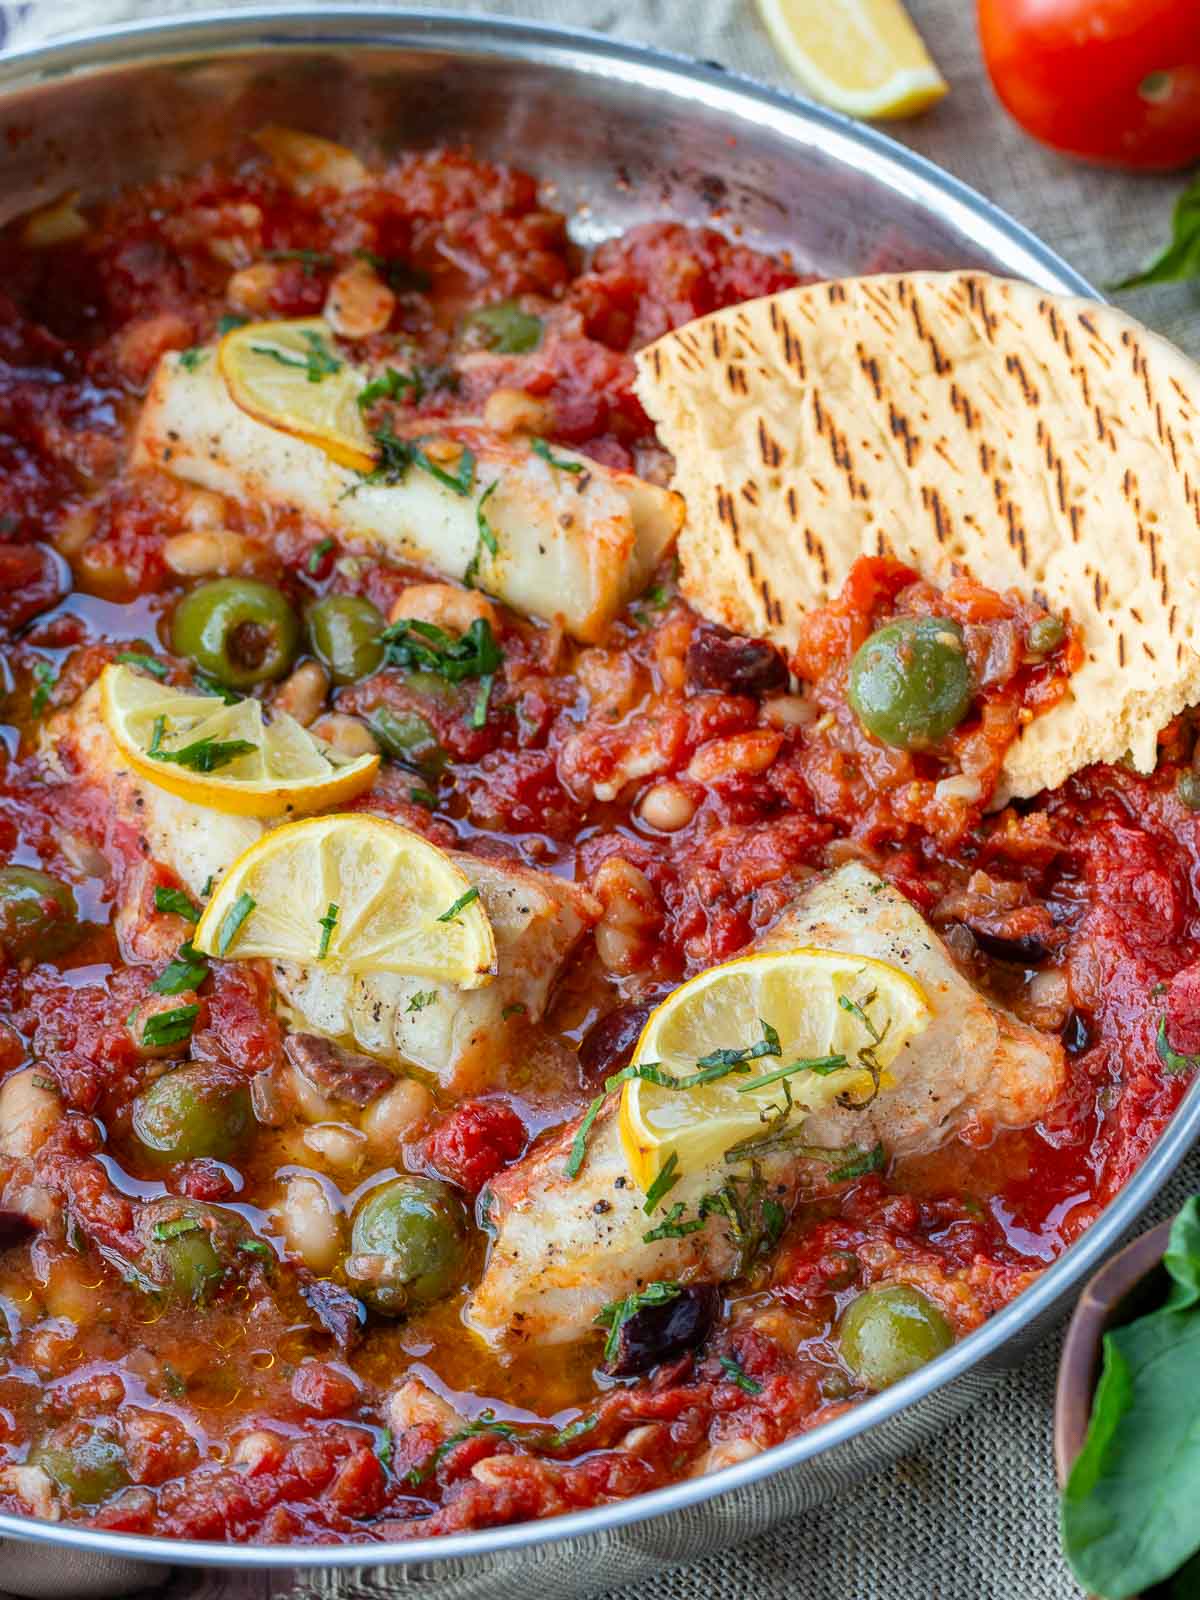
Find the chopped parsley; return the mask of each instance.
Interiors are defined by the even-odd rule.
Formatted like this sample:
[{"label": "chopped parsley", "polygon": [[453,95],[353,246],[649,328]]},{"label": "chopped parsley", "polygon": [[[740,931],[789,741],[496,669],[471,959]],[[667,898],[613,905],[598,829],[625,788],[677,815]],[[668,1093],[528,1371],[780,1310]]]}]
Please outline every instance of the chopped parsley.
[{"label": "chopped parsley", "polygon": [[686,1208],[683,1202],[676,1202],[671,1207],[667,1215],[661,1223],[643,1234],[643,1242],[648,1243],[670,1238],[682,1238],[703,1228],[706,1220],[703,1216],[683,1220]]},{"label": "chopped parsley", "polygon": [[33,664],[32,673],[36,685],[31,701],[31,712],[34,717],[40,717],[49,703],[52,691],[57,681],[57,673],[55,668],[49,661],[38,660]]},{"label": "chopped parsley", "polygon": [[309,554],[305,565],[307,573],[311,576],[315,576],[321,569],[325,557],[334,547],[334,540],[330,538],[324,538],[317,543]]},{"label": "chopped parsley", "polygon": [[219,698],[227,705],[237,704],[241,698],[239,694],[206,673],[196,669],[193,673],[194,686],[202,693]]},{"label": "chopped parsley", "polygon": [[466,497],[471,493],[474,483],[476,460],[474,453],[466,447],[461,450],[456,471],[452,473],[431,458],[424,447],[426,442],[423,438],[407,439],[396,434],[389,419],[371,434],[378,451],[375,467],[362,475],[362,483],[373,485],[394,485],[402,482],[411,468],[416,467],[459,496]]},{"label": "chopped parsley", "polygon": [[376,1446],[375,1453],[381,1464],[386,1468],[390,1467],[393,1449],[393,1434],[391,1429],[383,1428],[380,1433]]},{"label": "chopped parsley", "polygon": [[532,452],[544,460],[555,469],[575,475],[584,473],[586,469],[583,463],[568,460],[554,455],[547,441],[543,438],[534,436],[529,443]]},{"label": "chopped parsley", "polygon": [[317,956],[317,960],[324,960],[328,953],[330,941],[338,919],[339,908],[336,903],[330,902],[324,915],[318,920],[322,929]]},{"label": "chopped parsley", "polygon": [[844,1155],[849,1158],[830,1173],[831,1180],[838,1183],[852,1180],[883,1169],[885,1162],[885,1155],[882,1143],[877,1143],[872,1149],[864,1151],[853,1145],[836,1154]]},{"label": "chopped parsley", "polygon": [[644,1290],[633,1292],[620,1300],[609,1303],[599,1313],[595,1319],[595,1325],[609,1329],[603,1354],[604,1362],[610,1362],[617,1352],[621,1328],[635,1315],[644,1308],[669,1303],[682,1293],[679,1283],[656,1281],[648,1284]]},{"label": "chopped parsley", "polygon": [[458,921],[460,912],[479,898],[479,889],[473,886],[460,895],[447,910],[439,915],[436,920],[447,923]]},{"label": "chopped parsley", "polygon": [[469,1439],[484,1434],[495,1434],[504,1439],[517,1438],[517,1430],[513,1425],[497,1420],[493,1411],[487,1408],[474,1420],[439,1444],[425,1462],[412,1468],[405,1478],[410,1485],[415,1486],[427,1480],[456,1445]]},{"label": "chopped parsley", "polygon": [[742,1276],[759,1257],[773,1248],[781,1236],[788,1218],[783,1206],[768,1193],[768,1185],[757,1162],[753,1162],[747,1175],[731,1175],[721,1188],[702,1197],[698,1210],[701,1220],[716,1215],[724,1217],[729,1225],[730,1237],[738,1253],[737,1269],[731,1276]]},{"label": "chopped parsley", "polygon": [[302,336],[309,349],[305,356],[299,357],[288,354],[273,346],[265,345],[254,345],[250,347],[253,352],[269,358],[284,366],[305,371],[308,383],[320,383],[325,377],[338,373],[344,364],[329,348],[322,335],[310,329],[302,329]]},{"label": "chopped parsley", "polygon": [[166,679],[169,673],[169,667],[152,656],[144,653],[127,651],[118,653],[115,659],[119,663],[136,667],[160,680]]},{"label": "chopped parsley", "polygon": [[142,1034],[142,1044],[151,1048],[181,1043],[190,1037],[199,1011],[199,1004],[193,1003],[154,1014],[146,1020]]},{"label": "chopped parsley", "polygon": [[193,346],[182,351],[179,357],[180,366],[186,371],[194,372],[205,359],[209,353],[204,346]]},{"label": "chopped parsley", "polygon": [[405,373],[388,365],[383,373],[367,383],[357,398],[357,405],[364,414],[381,400],[398,400],[409,395],[416,402],[424,396],[425,384],[419,372]]},{"label": "chopped parsley", "polygon": [[495,479],[484,491],[476,507],[476,521],[478,536],[475,550],[463,576],[463,582],[468,587],[475,587],[483,551],[487,551],[493,558],[497,556],[499,547],[497,538],[488,518],[485,509],[487,502],[499,485],[499,479]]},{"label": "chopped parsley", "polygon": [[554,1450],[562,1449],[593,1430],[598,1424],[599,1418],[594,1414],[586,1414],[577,1418],[546,1436],[536,1441],[541,1449]]},{"label": "chopped parsley", "polygon": [[181,890],[160,885],[155,887],[154,896],[155,909],[160,912],[178,915],[193,923],[199,920],[200,912],[187,895]]},{"label": "chopped parsley", "polygon": [[763,1385],[748,1375],[739,1362],[735,1358],[722,1354],[718,1359],[720,1365],[723,1370],[742,1391],[750,1395],[756,1395],[762,1392]]},{"label": "chopped parsley", "polygon": [[802,1058],[737,1086],[737,1093],[747,1093],[767,1086],[799,1072],[811,1072],[820,1076],[825,1076],[845,1068],[848,1064],[845,1056],[836,1054],[819,1058]]},{"label": "chopped parsley", "polygon": [[181,945],[177,954],[150,987],[157,993],[171,995],[198,988],[208,975],[209,970],[206,958],[188,941]]},{"label": "chopped parsley", "polygon": [[418,1013],[424,1009],[437,1003],[439,998],[437,991],[418,991],[414,993],[405,1007],[405,1014]]},{"label": "chopped parsley", "polygon": [[209,773],[227,765],[242,756],[257,750],[258,746],[253,742],[242,739],[220,741],[206,736],[176,751],[164,751],[160,748],[165,718],[157,718],[155,725],[155,737],[146,753],[161,762],[174,764],[201,773]]},{"label": "chopped parsley", "polygon": [[217,942],[217,954],[223,958],[226,954],[243,924],[255,907],[256,902],[252,896],[243,891],[223,918],[219,931]]},{"label": "chopped parsley", "polygon": [[451,683],[494,675],[502,666],[503,656],[487,618],[476,618],[465,633],[457,638],[434,624],[412,619],[403,619],[388,626],[380,636],[386,646],[388,664],[399,668],[431,672]]}]

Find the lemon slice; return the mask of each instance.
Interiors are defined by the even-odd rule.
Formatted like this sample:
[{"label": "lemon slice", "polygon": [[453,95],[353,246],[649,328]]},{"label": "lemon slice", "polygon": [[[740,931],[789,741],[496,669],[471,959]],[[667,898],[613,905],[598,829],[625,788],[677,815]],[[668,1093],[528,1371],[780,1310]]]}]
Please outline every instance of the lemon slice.
[{"label": "lemon slice", "polygon": [[363,375],[337,352],[330,327],[321,319],[251,323],[228,332],[218,347],[218,366],[234,404],[257,420],[320,447],[338,464],[360,471],[370,471],[375,463],[375,453],[357,401],[365,384]]},{"label": "lemon slice", "polygon": [[[660,1071],[680,1080],[715,1068],[704,1063],[717,1051],[761,1050],[740,1067],[689,1089],[674,1089],[637,1077],[623,1084],[619,1128],[631,1175],[647,1190],[673,1152],[682,1172],[721,1163],[732,1146],[766,1132],[775,1110],[791,1102],[790,1123],[843,1097],[864,1104],[891,1080],[887,1070],[908,1041],[924,1030],[932,1016],[922,988],[902,971],[884,962],[846,952],[802,948],[744,956],[700,974],[672,993],[649,1017],[633,1055],[633,1065],[657,1063]],[[761,1051],[771,1029],[778,1035],[778,1054]],[[822,1063],[819,1069],[784,1070],[800,1060]]]},{"label": "lemon slice", "polygon": [[758,0],[760,14],[778,52],[808,92],[839,110],[854,116],[876,118],[903,117],[919,112],[946,95],[948,88],[900,0]]},{"label": "lemon slice", "polygon": [[423,977],[469,989],[489,983],[496,961],[494,934],[478,893],[461,870],[440,850],[419,835],[392,822],[366,814],[344,813],[286,824],[270,832],[242,853],[226,871],[197,925],[192,942],[199,952],[230,958],[262,958],[315,966],[334,974],[395,973]]},{"label": "lemon slice", "polygon": [[308,732],[288,714],[277,711],[267,723],[261,703],[251,697],[227,706],[214,697],[168,687],[123,665],[107,665],[100,677],[101,711],[106,727],[132,768],[158,787],[191,802],[226,813],[263,818],[310,812],[346,803],[370,787],[381,761],[377,754],[346,758]]}]

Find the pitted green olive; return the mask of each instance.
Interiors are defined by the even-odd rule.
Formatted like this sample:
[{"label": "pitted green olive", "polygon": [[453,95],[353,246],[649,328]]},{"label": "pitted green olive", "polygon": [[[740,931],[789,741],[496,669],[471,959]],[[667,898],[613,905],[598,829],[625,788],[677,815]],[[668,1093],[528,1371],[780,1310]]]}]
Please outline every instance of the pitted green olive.
[{"label": "pitted green olive", "polygon": [[973,693],[973,676],[964,645],[962,630],[956,622],[939,618],[901,618],[875,631],[857,651],[850,666],[848,700],[863,727],[885,744],[909,751],[933,747],[962,721],[969,709]]}]

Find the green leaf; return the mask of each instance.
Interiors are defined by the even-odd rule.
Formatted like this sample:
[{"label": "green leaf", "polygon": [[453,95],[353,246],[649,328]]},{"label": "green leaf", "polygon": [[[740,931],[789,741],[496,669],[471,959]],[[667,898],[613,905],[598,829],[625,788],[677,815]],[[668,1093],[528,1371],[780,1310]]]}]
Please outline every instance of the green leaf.
[{"label": "green leaf", "polygon": [[225,957],[243,923],[255,907],[256,902],[252,896],[243,891],[223,918],[218,934],[217,945],[217,956]]},{"label": "green leaf", "polygon": [[322,931],[320,938],[317,960],[322,960],[327,956],[331,938],[337,922],[339,911],[338,904],[330,902],[324,915],[319,920]]},{"label": "green leaf", "polygon": [[409,619],[403,619],[387,627],[380,636],[387,648],[389,665],[405,669],[431,672],[451,683],[491,676],[497,673],[503,664],[503,655],[486,618],[476,618],[465,633],[456,637],[432,623]]},{"label": "green leaf", "polygon": [[1173,1226],[1164,1263],[1173,1287],[1164,1306],[1110,1332],[1104,1339],[1102,1368],[1085,1445],[1070,1474],[1061,1504],[1062,1545],[1072,1572],[1085,1588],[1114,1600],[1124,1600],[1178,1574],[1171,1592],[1181,1600],[1195,1593],[1196,1566],[1192,1559],[1200,1550],[1200,1521],[1194,1513],[1200,1489],[1200,1415],[1195,1376],[1200,1367],[1200,1199],[1189,1200]]},{"label": "green leaf", "polygon": [[330,537],[319,540],[310,552],[305,565],[306,572],[311,576],[315,576],[321,569],[325,557],[334,547],[334,541]]},{"label": "green leaf", "polygon": [[155,909],[160,912],[178,915],[193,923],[199,920],[200,912],[187,895],[181,890],[159,885],[155,887],[154,897]]},{"label": "green leaf", "polygon": [[498,554],[499,547],[497,538],[486,513],[487,502],[498,486],[500,479],[495,479],[485,490],[476,506],[476,521],[478,536],[475,550],[463,576],[464,585],[469,588],[476,586],[479,566],[485,549],[493,558]]},{"label": "green leaf", "polygon": [[428,991],[418,991],[413,994],[405,1007],[405,1014],[418,1013],[422,1010],[438,1002],[439,996],[437,991],[432,990]]},{"label": "green leaf", "polygon": [[1141,270],[1110,286],[1119,291],[1160,283],[1185,280],[1200,277],[1200,176],[1196,176],[1180,195],[1173,212],[1171,238],[1159,253]]},{"label": "green leaf", "polygon": [[456,899],[448,909],[439,915],[436,921],[449,923],[457,921],[461,911],[479,898],[479,890],[475,887],[471,887]]},{"label": "green leaf", "polygon": [[586,1155],[587,1143],[593,1126],[605,1102],[606,1094],[602,1093],[596,1096],[591,1102],[575,1134],[564,1171],[566,1177],[571,1181],[577,1176],[583,1165]]},{"label": "green leaf", "polygon": [[127,651],[118,653],[115,658],[118,663],[130,665],[139,668],[155,678],[162,680],[168,676],[169,668],[163,663],[148,654]]},{"label": "green leaf", "polygon": [[1160,1017],[1155,1040],[1156,1052],[1166,1071],[1171,1074],[1195,1072],[1200,1065],[1200,1057],[1183,1054],[1174,1050],[1168,1042],[1166,1029],[1167,1017],[1165,1013]]},{"label": "green leaf", "polygon": [[32,672],[36,685],[31,701],[31,714],[35,717],[40,717],[49,703],[52,691],[57,681],[57,671],[50,662],[40,659],[33,664]]},{"label": "green leaf", "polygon": [[364,414],[381,400],[396,400],[409,395],[417,403],[424,395],[425,386],[419,370],[408,374],[388,365],[383,373],[370,381],[357,397],[357,405]]},{"label": "green leaf", "polygon": [[199,1005],[195,1003],[157,1013],[148,1018],[142,1031],[142,1043],[150,1048],[180,1043],[190,1037],[199,1011]]},{"label": "green leaf", "polygon": [[652,1214],[660,1202],[680,1180],[682,1174],[678,1172],[678,1152],[671,1151],[647,1191],[643,1211],[648,1216]]},{"label": "green leaf", "polygon": [[283,366],[305,371],[308,383],[317,383],[341,370],[344,363],[332,353],[322,335],[310,329],[304,329],[301,334],[309,349],[304,357],[294,357],[272,346],[256,345],[250,347],[253,352],[268,357]]},{"label": "green leaf", "polygon": [[539,437],[532,437],[530,443],[531,451],[556,469],[574,475],[582,474],[586,469],[582,463],[555,456],[546,440]]},{"label": "green leaf", "polygon": [[722,1355],[718,1357],[719,1364],[724,1371],[741,1390],[750,1395],[756,1395],[762,1392],[763,1385],[749,1376],[735,1358],[726,1355]]},{"label": "green leaf", "polygon": [[208,355],[208,351],[202,346],[193,346],[181,352],[179,359],[180,364],[185,371],[191,372],[195,371]]},{"label": "green leaf", "polygon": [[431,459],[423,447],[425,440],[404,438],[396,434],[389,418],[371,434],[378,451],[375,466],[362,475],[362,484],[389,486],[402,482],[411,468],[419,468],[456,494],[465,497],[470,494],[474,484],[476,460],[474,453],[466,447],[461,450],[456,471],[451,473]]},{"label": "green leaf", "polygon": [[151,986],[154,992],[170,995],[196,989],[207,978],[209,970],[206,958],[194,949],[190,941],[181,945],[178,953]]},{"label": "green leaf", "polygon": [[[242,739],[220,741],[209,738],[202,738],[176,751],[170,752],[155,748],[153,741],[146,753],[161,762],[174,764],[201,773],[208,773],[227,765],[241,756],[254,751],[259,747],[252,742]],[[160,733],[156,728],[156,739]]]},{"label": "green leaf", "polygon": [[678,1297],[682,1292],[679,1283],[656,1281],[648,1284],[645,1289],[630,1294],[621,1300],[609,1303],[596,1316],[595,1325],[609,1329],[604,1348],[604,1361],[609,1362],[618,1350],[620,1331],[624,1324],[645,1307],[664,1304]]}]

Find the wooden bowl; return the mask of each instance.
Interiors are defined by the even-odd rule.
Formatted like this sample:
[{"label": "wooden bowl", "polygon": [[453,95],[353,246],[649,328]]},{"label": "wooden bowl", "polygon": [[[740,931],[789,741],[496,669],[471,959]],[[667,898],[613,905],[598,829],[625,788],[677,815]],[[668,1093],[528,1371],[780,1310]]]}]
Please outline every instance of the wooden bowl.
[{"label": "wooden bowl", "polygon": [[[1070,1321],[1060,1359],[1056,1389],[1054,1439],[1056,1474],[1060,1490],[1085,1442],[1094,1391],[1100,1375],[1103,1337],[1107,1331],[1161,1305],[1167,1288],[1162,1262],[1173,1221],[1167,1220],[1134,1240],[1103,1266],[1086,1285]],[[1143,1598],[1154,1600],[1158,1587]]]}]

